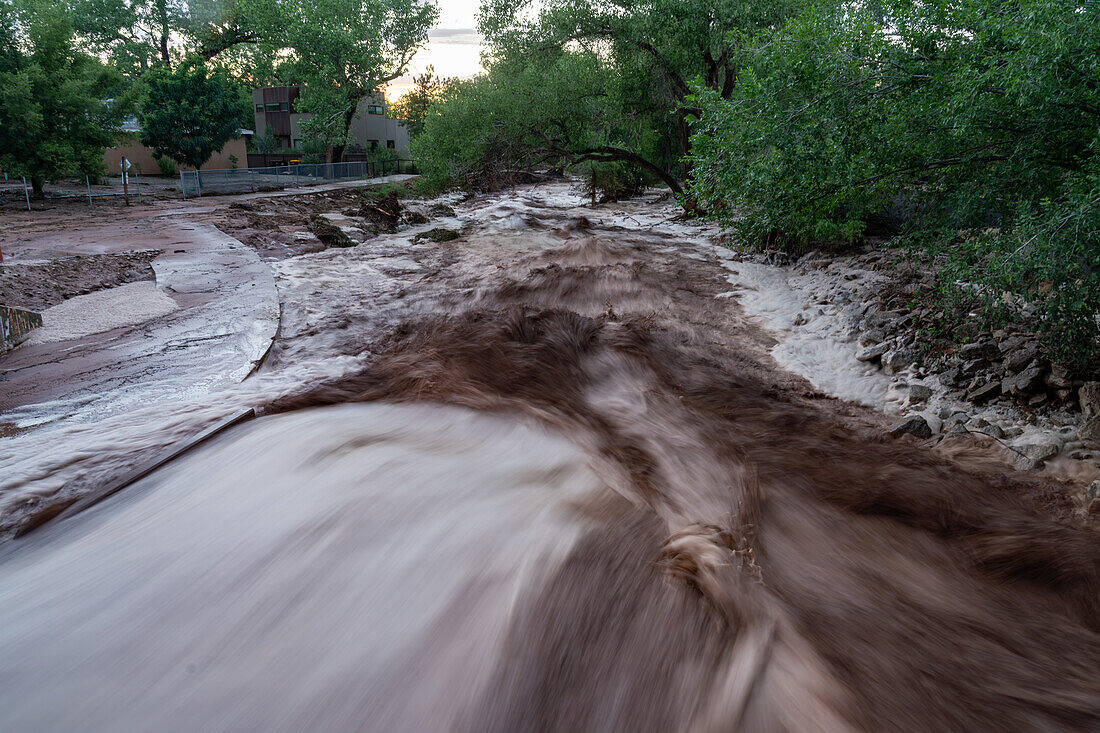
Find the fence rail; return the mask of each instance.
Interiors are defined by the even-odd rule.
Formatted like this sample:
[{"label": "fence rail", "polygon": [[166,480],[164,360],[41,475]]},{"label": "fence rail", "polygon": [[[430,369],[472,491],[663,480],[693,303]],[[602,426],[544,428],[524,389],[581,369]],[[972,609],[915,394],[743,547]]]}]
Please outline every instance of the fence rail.
[{"label": "fence rail", "polygon": [[280,165],[256,168],[186,171],[180,171],[180,184],[183,197],[188,198],[209,193],[224,193],[269,190],[312,185],[322,182],[342,181],[381,177],[387,175],[416,172],[416,163],[410,160],[396,160],[311,164]]}]

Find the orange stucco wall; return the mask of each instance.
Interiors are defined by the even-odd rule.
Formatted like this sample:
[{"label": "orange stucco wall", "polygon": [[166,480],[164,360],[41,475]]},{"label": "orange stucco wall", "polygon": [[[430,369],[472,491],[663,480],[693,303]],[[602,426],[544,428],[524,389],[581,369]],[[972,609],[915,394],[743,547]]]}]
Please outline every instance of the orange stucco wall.
[{"label": "orange stucco wall", "polygon": [[[103,158],[106,165],[108,175],[117,175],[122,171],[119,167],[120,159],[124,156],[131,161],[132,170],[144,175],[160,175],[160,170],[155,161],[152,151],[134,140],[120,142],[117,147],[106,150]],[[202,170],[238,168],[248,168],[246,144],[243,136],[227,142],[221,151],[217,152],[202,166]],[[191,170],[190,166],[181,166],[182,170]],[[237,163],[230,160],[230,156],[236,156]]]}]

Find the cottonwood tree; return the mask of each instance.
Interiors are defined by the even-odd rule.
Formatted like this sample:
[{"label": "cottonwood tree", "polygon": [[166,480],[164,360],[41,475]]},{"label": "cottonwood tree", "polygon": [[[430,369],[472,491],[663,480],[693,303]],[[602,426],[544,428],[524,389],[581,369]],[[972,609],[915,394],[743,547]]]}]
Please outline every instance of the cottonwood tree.
[{"label": "cottonwood tree", "polygon": [[10,0],[0,0],[0,167],[11,174],[28,176],[37,195],[42,195],[45,181],[63,177],[87,174],[95,176],[103,172],[102,156],[105,148],[113,144],[124,118],[132,107],[119,74],[78,49],[68,15],[62,6],[49,2],[32,2],[18,5]]},{"label": "cottonwood tree", "polygon": [[646,169],[679,191],[679,183],[689,172],[682,161],[690,154],[692,116],[695,111],[691,83],[695,78],[722,98],[730,98],[738,76],[733,56],[746,34],[777,25],[792,11],[792,0],[545,0],[487,0],[478,19],[489,46],[490,75],[501,81],[529,66],[553,69],[545,63],[548,53],[586,53],[599,60],[603,73],[615,79],[604,97],[612,103],[592,122],[605,128],[599,145],[592,147],[583,139],[569,139],[551,125],[536,125],[538,135],[548,141],[547,151],[557,151],[567,163],[583,160],[626,161]]},{"label": "cottonwood tree", "polygon": [[126,76],[137,78],[155,66],[172,66],[193,53],[208,61],[240,44],[260,42],[260,23],[253,15],[265,13],[265,4],[249,0],[72,0],[71,13],[74,29],[92,51],[102,56]]}]

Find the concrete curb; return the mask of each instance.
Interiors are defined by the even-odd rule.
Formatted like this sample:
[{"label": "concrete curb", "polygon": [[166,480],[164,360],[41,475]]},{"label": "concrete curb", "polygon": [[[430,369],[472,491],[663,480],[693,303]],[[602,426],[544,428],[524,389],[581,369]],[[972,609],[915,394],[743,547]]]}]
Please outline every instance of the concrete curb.
[{"label": "concrete curb", "polygon": [[223,419],[161,455],[154,458],[123,477],[107,483],[94,493],[84,496],[55,513],[45,513],[38,515],[16,532],[15,538],[23,537],[47,524],[60,522],[71,518],[148,476],[158,469],[231,427],[250,420],[258,416],[253,408],[246,408]]}]

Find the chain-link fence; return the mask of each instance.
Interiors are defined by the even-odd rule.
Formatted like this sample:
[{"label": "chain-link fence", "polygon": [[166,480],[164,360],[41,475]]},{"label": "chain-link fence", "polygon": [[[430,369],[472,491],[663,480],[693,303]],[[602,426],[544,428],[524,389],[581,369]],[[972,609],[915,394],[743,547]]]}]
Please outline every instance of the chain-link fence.
[{"label": "chain-link fence", "polygon": [[148,199],[189,198],[209,193],[237,193],[276,190],[334,182],[379,178],[397,174],[414,174],[418,172],[415,161],[404,159],[393,159],[382,161],[362,161],[338,163],[282,165],[265,167],[193,171],[180,171],[178,179],[160,176],[146,177],[131,171],[124,181],[121,176],[48,181],[40,197],[34,193],[29,180],[22,178],[5,178],[0,175],[0,205],[17,205],[31,210],[31,201],[74,199],[87,201],[89,205],[98,199],[143,202]]},{"label": "chain-link fence", "polygon": [[95,199],[119,199],[128,198],[138,202],[143,202],[143,196],[162,195],[165,188],[174,191],[180,186],[178,181],[169,181],[166,187],[163,180],[158,183],[134,173],[129,173],[124,183],[122,176],[93,179],[87,176],[82,179],[65,179],[47,182],[40,196],[32,191],[31,182],[25,178],[16,178],[0,179],[0,203],[24,205],[30,210],[32,200],[59,200],[70,199],[87,200],[89,204]]},{"label": "chain-link fence", "polygon": [[190,171],[180,171],[180,185],[184,199],[209,193],[233,193],[272,190],[314,185],[318,183],[378,178],[391,175],[416,173],[415,161],[395,159],[393,160],[332,163],[283,165],[255,168]]}]

